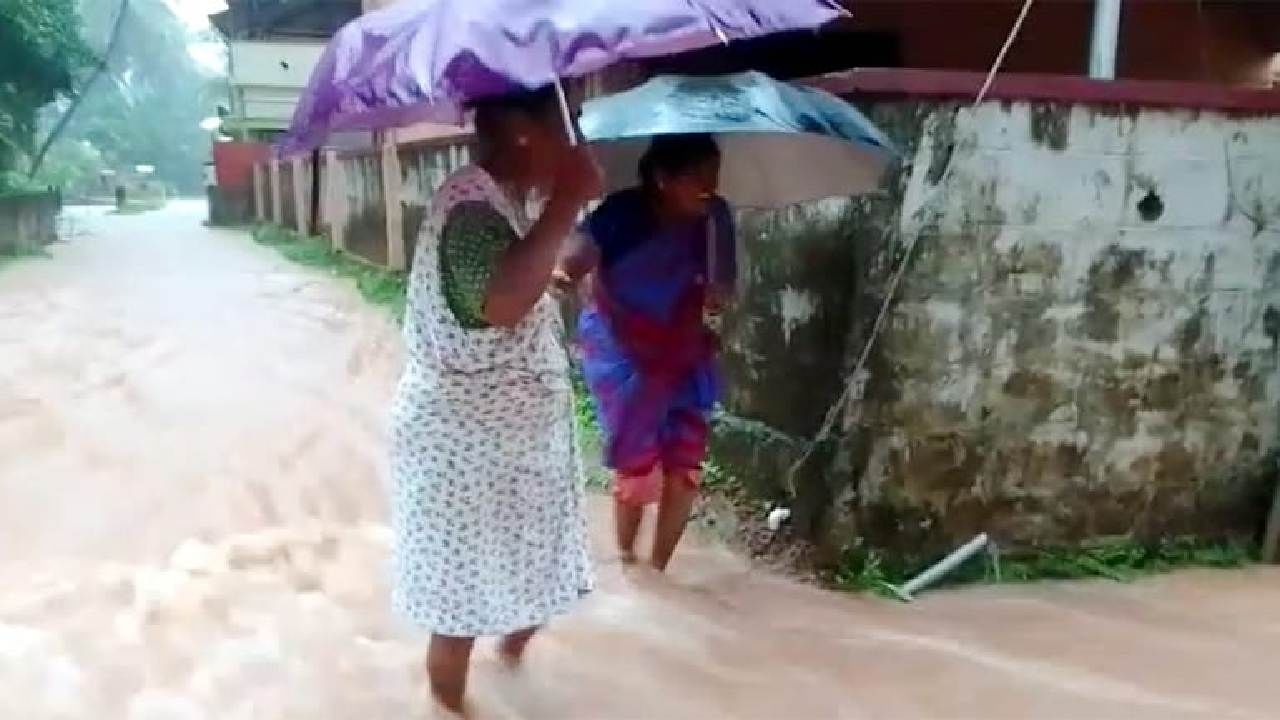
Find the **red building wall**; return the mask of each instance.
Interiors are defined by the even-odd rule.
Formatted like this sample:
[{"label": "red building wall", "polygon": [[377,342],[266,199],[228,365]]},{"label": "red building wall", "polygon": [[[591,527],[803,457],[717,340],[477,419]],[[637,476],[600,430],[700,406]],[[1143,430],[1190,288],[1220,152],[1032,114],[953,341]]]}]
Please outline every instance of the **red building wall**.
[{"label": "red building wall", "polygon": [[252,189],[253,181],[253,167],[255,163],[262,162],[269,158],[270,146],[262,143],[226,142],[213,145],[213,155],[218,186],[231,189]]},{"label": "red building wall", "polygon": [[[1267,65],[1280,48],[1280,3],[1275,0],[1124,0],[1117,73],[1122,78],[1261,84],[1269,83]],[[989,68],[1023,4],[1022,0],[850,0],[853,30],[893,33],[899,38],[902,67],[983,71]],[[1006,60],[1005,70],[1013,73],[1086,74],[1094,3],[1090,0],[1035,0],[1021,35]]]}]

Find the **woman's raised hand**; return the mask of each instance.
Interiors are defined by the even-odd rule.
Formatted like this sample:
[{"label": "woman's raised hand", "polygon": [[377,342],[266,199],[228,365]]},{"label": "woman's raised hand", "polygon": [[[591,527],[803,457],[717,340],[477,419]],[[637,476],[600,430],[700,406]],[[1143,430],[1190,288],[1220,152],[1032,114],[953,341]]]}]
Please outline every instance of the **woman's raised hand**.
[{"label": "woman's raised hand", "polygon": [[583,145],[568,149],[561,159],[556,174],[552,191],[552,199],[575,206],[580,207],[601,196],[604,191],[604,183],[603,172],[589,149]]}]

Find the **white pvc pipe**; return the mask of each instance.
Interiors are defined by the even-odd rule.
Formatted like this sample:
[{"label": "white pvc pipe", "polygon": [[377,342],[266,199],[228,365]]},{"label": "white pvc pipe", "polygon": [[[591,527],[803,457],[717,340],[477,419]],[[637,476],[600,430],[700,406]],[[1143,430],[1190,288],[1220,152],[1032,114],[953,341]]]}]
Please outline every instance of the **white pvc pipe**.
[{"label": "white pvc pipe", "polygon": [[1122,0],[1095,0],[1095,5],[1089,61],[1089,76],[1094,79],[1111,80],[1115,78],[1121,20]]},{"label": "white pvc pipe", "polygon": [[983,533],[977,536],[967,543],[951,553],[943,559],[900,587],[892,587],[896,594],[905,601],[912,601],[916,593],[932,584],[981,551],[988,545],[989,541],[987,534]]}]

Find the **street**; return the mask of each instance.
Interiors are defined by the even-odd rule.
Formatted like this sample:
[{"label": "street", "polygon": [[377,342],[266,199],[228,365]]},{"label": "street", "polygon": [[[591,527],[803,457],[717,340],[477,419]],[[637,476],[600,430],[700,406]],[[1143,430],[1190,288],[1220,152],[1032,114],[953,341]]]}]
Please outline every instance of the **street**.
[{"label": "street", "polygon": [[[203,202],[180,201],[159,212],[114,216],[102,208],[71,208],[65,240],[51,254],[0,268],[0,718],[243,719],[366,719],[430,717],[421,663],[422,639],[396,623],[386,601],[383,417],[399,370],[399,332],[382,310],[367,306],[347,283],[292,265],[238,231],[205,228]],[[481,647],[472,683],[479,718],[970,718],[1265,719],[1280,715],[1274,685],[1280,633],[1280,570],[1188,571],[1126,584],[1103,582],[972,587],[927,594],[913,605],[824,591],[765,573],[707,539],[684,546],[668,579],[623,572],[609,554],[610,516],[603,496],[592,503],[599,591],[537,642],[524,670],[508,673]]]}]

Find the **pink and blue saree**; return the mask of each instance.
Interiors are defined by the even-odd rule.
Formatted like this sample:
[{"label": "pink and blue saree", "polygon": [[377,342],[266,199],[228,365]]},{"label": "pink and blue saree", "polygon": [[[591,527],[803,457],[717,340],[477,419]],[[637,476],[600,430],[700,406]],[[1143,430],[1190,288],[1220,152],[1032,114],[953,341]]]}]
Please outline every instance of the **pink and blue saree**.
[{"label": "pink and blue saree", "polygon": [[[721,380],[716,366],[717,338],[704,324],[703,313],[710,284],[731,289],[736,274],[735,233],[730,207],[718,198],[712,205],[714,241],[708,242],[708,219],[702,218],[681,226],[659,228],[652,219],[649,203],[641,190],[628,190],[610,196],[587,220],[585,228],[601,254],[588,301],[579,321],[579,340],[586,382],[593,396],[604,432],[606,464],[622,478],[647,478],[659,466],[667,473],[699,470],[706,454],[710,414],[719,396]],[[616,491],[621,499],[640,504],[656,500],[651,490],[631,492],[620,482]],[[708,262],[713,244],[716,258]],[[716,278],[709,278],[709,268],[714,268]]]}]

